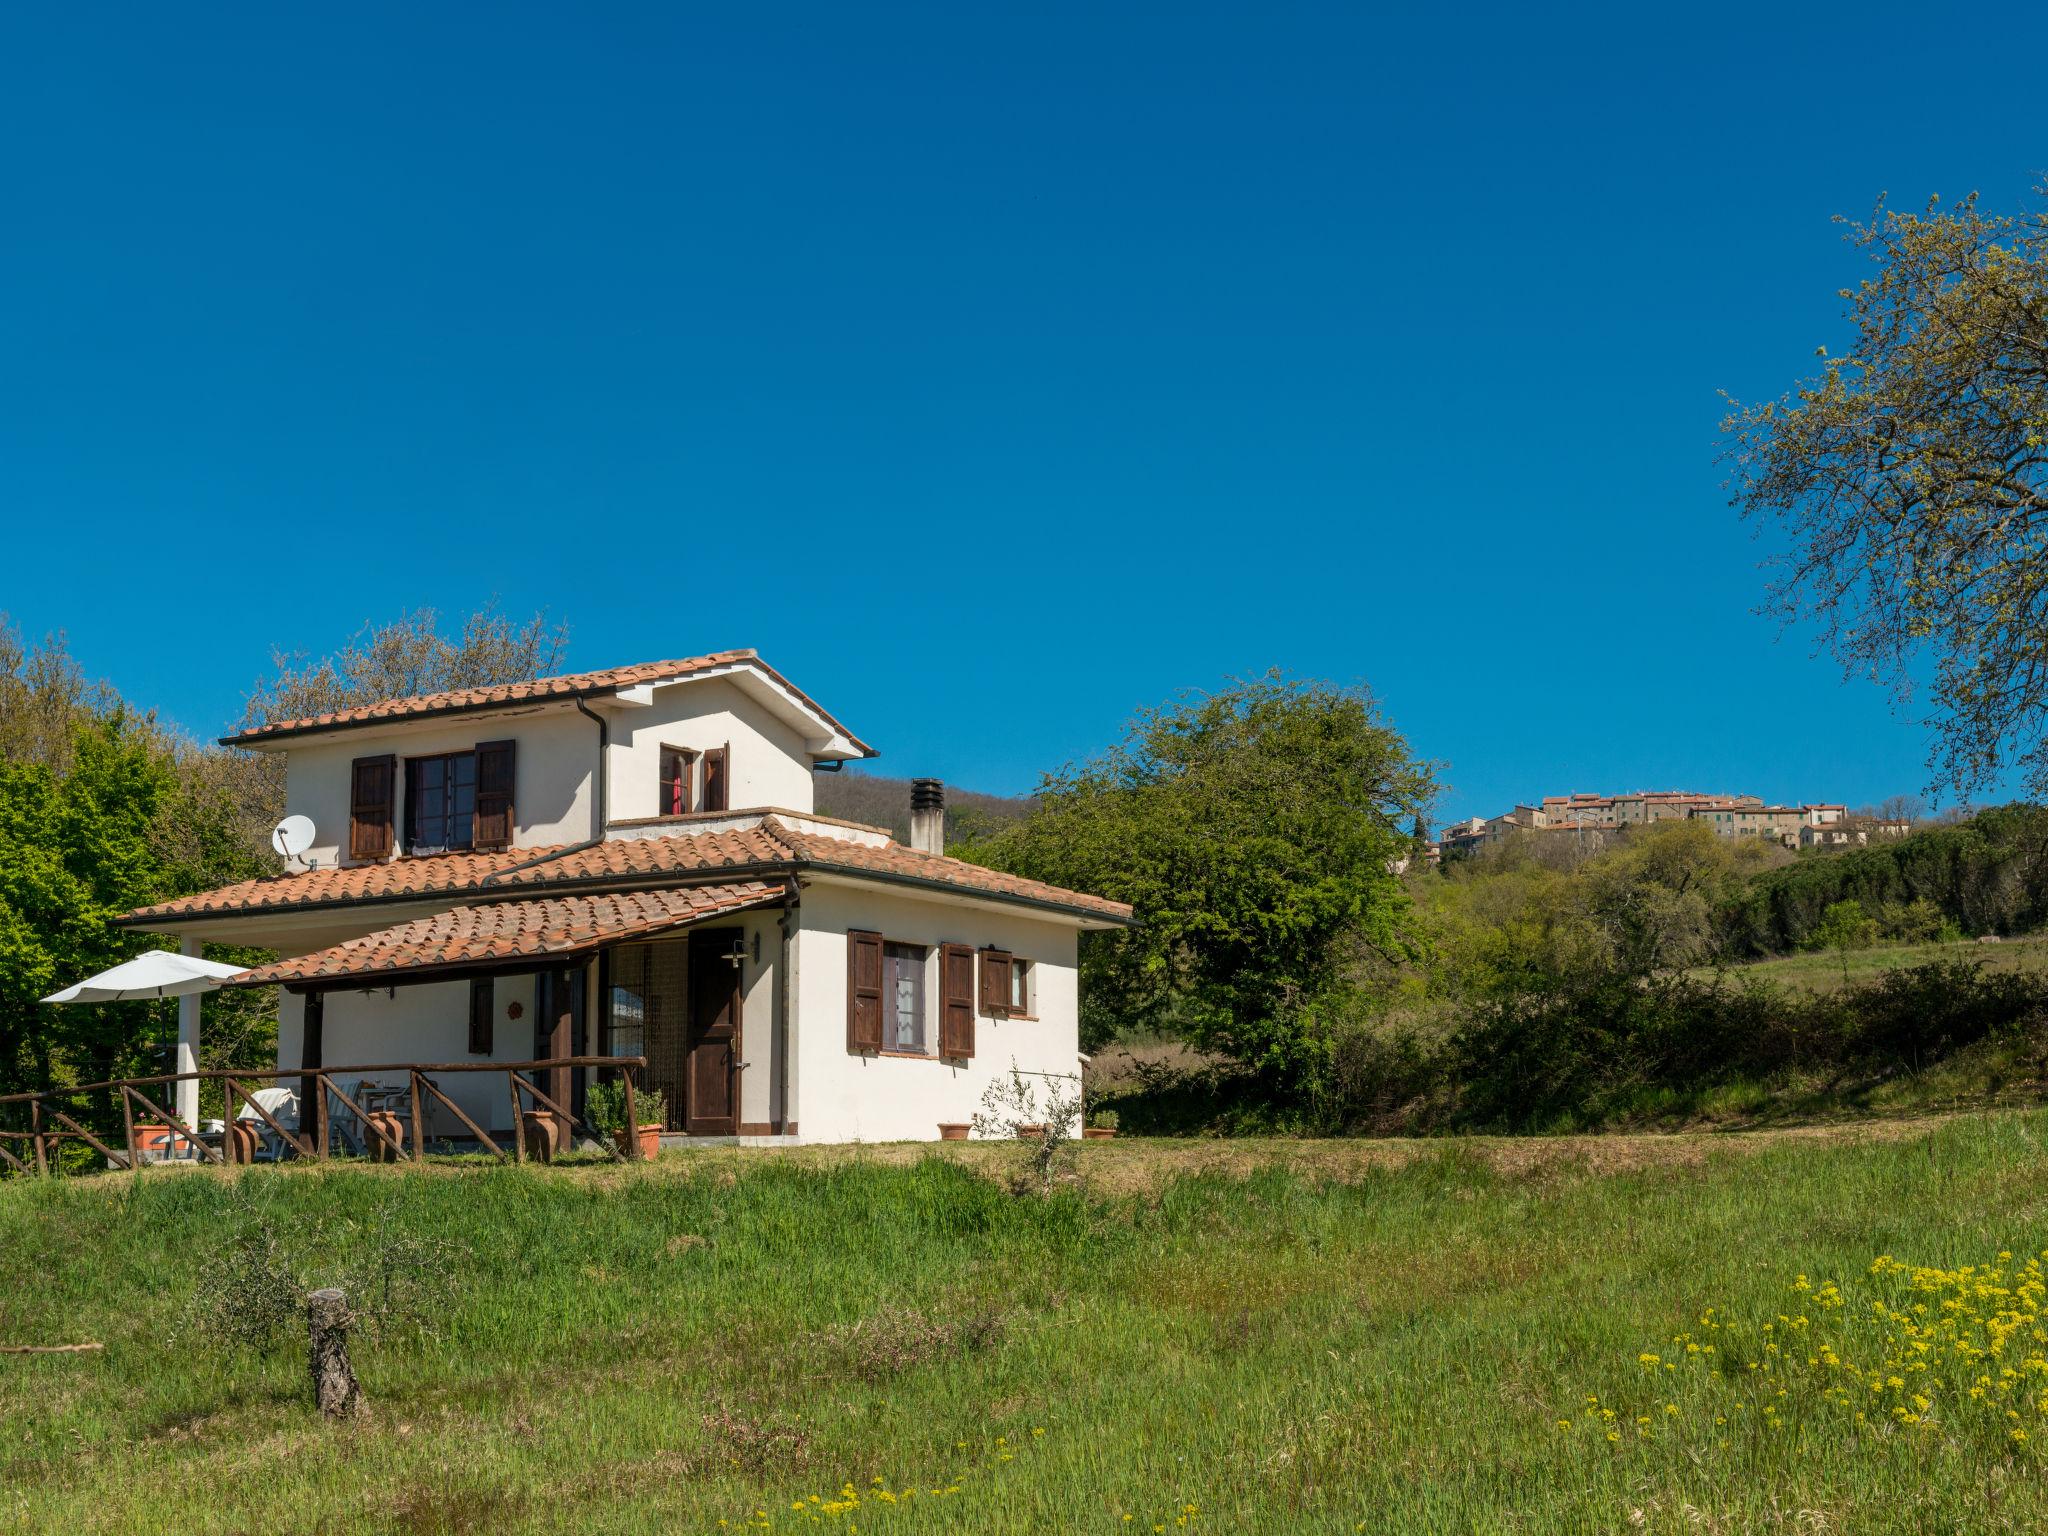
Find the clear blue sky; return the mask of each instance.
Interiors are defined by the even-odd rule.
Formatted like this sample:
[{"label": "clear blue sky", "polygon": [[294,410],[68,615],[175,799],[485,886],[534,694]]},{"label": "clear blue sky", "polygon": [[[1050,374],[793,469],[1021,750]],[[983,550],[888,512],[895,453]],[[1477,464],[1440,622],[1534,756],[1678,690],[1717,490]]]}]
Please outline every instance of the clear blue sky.
[{"label": "clear blue sky", "polygon": [[0,515],[6,531],[0,605],[30,634],[63,628],[86,667],[199,733],[229,723],[274,645],[321,651],[410,606],[548,608],[571,624],[577,667],[753,644],[884,750],[879,768],[1007,792],[1111,739],[1134,706],[1269,665],[1371,684],[1420,751],[1447,764],[1446,816],[1562,789],[1685,786],[1861,801],[1921,784],[1922,741],[1883,698],[1754,616],[1760,551],[1718,490],[1716,392],[1777,393],[1842,336],[1836,292],[1860,271],[1828,216],[1971,190],[2013,208],[2048,164],[2037,68],[2048,44],[2041,8],[1510,7],[1376,15],[1352,6],[596,6],[14,6],[0,23]]}]

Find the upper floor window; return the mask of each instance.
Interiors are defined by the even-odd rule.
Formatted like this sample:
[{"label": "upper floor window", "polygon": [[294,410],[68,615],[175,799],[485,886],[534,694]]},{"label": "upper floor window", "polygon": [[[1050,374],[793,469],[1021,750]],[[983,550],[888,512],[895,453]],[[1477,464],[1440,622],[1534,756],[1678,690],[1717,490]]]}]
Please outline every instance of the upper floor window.
[{"label": "upper floor window", "polygon": [[472,750],[404,759],[402,788],[398,760],[390,755],[355,760],[352,765],[348,848],[351,859],[379,861],[393,852],[395,809],[403,805],[403,851],[414,854],[455,850],[510,848],[515,841],[516,740],[481,741]]},{"label": "upper floor window", "polygon": [[689,749],[665,746],[660,748],[660,777],[658,815],[681,815],[693,810],[693,790],[696,753]]},{"label": "upper floor window", "polygon": [[407,759],[407,851],[415,853],[468,849],[473,846],[477,780],[477,756],[474,751]]},{"label": "upper floor window", "polygon": [[694,811],[721,812],[730,808],[729,746],[722,746],[699,753],[692,749],[664,745],[660,748],[658,804],[657,815],[683,815]]}]

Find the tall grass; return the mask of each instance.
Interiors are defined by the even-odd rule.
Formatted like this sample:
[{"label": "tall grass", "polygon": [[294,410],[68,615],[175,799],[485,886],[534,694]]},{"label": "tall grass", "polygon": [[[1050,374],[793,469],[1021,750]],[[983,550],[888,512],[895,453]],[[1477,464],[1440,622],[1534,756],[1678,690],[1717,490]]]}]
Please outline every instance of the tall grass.
[{"label": "tall grass", "polygon": [[[838,1524],[866,1531],[1565,1531],[1817,1528],[1879,1532],[2036,1525],[2048,1512],[2038,1453],[1931,1432],[1848,1435],[1828,1427],[1612,1441],[1559,1427],[1594,1396],[1631,1416],[1648,1398],[1640,1359],[1709,1308],[1770,1317],[1796,1275],[1853,1280],[1880,1254],[1941,1266],[2048,1247],[2048,1114],[1974,1116],[1894,1142],[1804,1140],[1752,1155],[1710,1151],[1666,1167],[1602,1173],[1598,1145],[1548,1141],[1505,1174],[1481,1146],[1453,1143],[1339,1179],[1303,1176],[1281,1152],[1243,1175],[1168,1171],[1140,1189],[1019,1197],[956,1161],[818,1163],[712,1154],[635,1170],[257,1170],[237,1178],[190,1172],[0,1185],[0,1344],[104,1340],[101,1356],[0,1357],[0,1531],[690,1532]],[[310,1279],[380,1231],[446,1241],[452,1295],[443,1315],[357,1351],[372,1418],[334,1429],[310,1414],[300,1352],[256,1353],[173,1336],[205,1264],[260,1215],[296,1243]]]}]

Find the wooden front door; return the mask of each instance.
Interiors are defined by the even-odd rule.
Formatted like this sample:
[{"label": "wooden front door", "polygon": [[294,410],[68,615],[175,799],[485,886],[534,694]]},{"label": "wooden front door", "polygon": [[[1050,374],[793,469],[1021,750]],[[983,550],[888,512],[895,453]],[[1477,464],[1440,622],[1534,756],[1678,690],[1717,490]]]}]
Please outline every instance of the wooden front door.
[{"label": "wooden front door", "polygon": [[691,934],[689,968],[691,999],[690,1033],[685,1068],[683,1129],[690,1135],[721,1136],[737,1135],[740,1049],[740,966],[728,958],[742,942],[740,929],[715,929]]}]

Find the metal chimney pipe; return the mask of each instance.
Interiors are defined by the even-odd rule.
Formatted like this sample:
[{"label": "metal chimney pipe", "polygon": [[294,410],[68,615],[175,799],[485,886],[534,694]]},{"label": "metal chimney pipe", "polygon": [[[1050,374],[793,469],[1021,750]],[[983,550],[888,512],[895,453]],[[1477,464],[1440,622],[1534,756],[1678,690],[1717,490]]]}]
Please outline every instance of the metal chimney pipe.
[{"label": "metal chimney pipe", "polygon": [[914,778],[911,782],[910,846],[917,851],[942,856],[945,850],[944,810],[944,792],[942,780],[934,778]]}]

